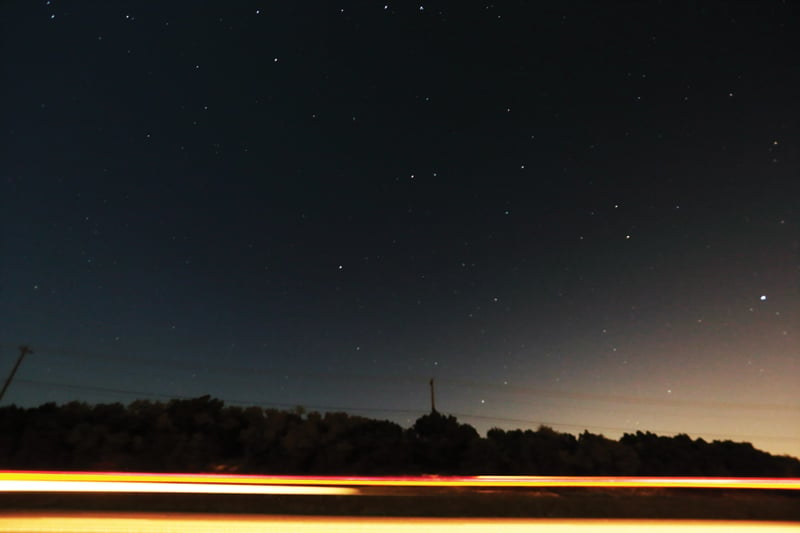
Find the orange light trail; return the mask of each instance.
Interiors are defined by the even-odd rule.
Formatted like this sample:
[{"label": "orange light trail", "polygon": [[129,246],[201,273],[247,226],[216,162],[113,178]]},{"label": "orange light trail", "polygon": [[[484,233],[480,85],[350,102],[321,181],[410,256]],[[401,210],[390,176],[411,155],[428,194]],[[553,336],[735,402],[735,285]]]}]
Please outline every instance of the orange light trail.
[{"label": "orange light trail", "polygon": [[271,494],[294,495],[351,495],[358,494],[358,489],[346,487],[246,484],[202,483],[140,482],[112,481],[80,481],[72,480],[68,481],[42,480],[0,480],[0,492],[89,492],[110,493],[114,492],[123,493],[182,493],[205,494]]},{"label": "orange light trail", "polygon": [[112,513],[92,515],[38,514],[0,516],[0,528],[7,533],[77,533],[124,532],[133,531],[171,533],[190,531],[199,533],[224,531],[250,533],[267,531],[276,532],[343,532],[358,533],[427,531],[468,533],[490,531],[517,532],[567,533],[575,531],[592,531],[609,533],[646,531],[692,533],[696,532],[715,533],[746,531],[767,532],[797,531],[797,523],[784,522],[696,520],[564,519],[513,519],[392,518],[365,517],[267,516],[164,514],[143,513],[133,514]]},{"label": "orange light trail", "polygon": [[242,494],[246,493],[277,494],[358,494],[357,487],[420,487],[503,488],[571,487],[620,488],[758,489],[779,490],[800,490],[800,478],[719,478],[697,477],[586,477],[576,476],[564,477],[542,476],[528,477],[508,476],[446,477],[425,476],[421,477],[267,476],[215,474],[171,474],[100,472],[0,471],[0,492],[29,492],[33,491],[74,492],[130,492],[219,493]]}]

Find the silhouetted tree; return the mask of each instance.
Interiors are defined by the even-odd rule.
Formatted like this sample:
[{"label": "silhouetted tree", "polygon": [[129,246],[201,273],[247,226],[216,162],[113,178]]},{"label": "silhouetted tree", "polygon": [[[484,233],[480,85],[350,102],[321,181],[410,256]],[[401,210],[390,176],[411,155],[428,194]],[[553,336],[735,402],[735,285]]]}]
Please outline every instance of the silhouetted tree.
[{"label": "silhouetted tree", "polygon": [[754,448],[751,443],[693,440],[683,433],[670,438],[647,432],[627,433],[618,441],[584,431],[577,437],[542,426],[535,431],[490,429],[483,439],[471,425],[459,423],[455,417],[435,412],[420,417],[408,431],[391,422],[337,413],[322,414],[299,409],[284,411],[254,407],[227,407],[220,400],[205,396],[193,399],[158,402],[138,400],[127,405],[72,402],[59,406],[53,403],[25,409],[13,405],[0,408],[0,469],[55,469],[161,471],[234,471],[255,473],[394,474],[528,474],[770,476],[800,477],[800,460],[787,456],[774,456]]},{"label": "silhouetted tree", "polygon": [[470,447],[480,436],[474,428],[466,424],[460,424],[453,415],[445,415],[434,411],[417,419],[410,433],[412,440],[412,459],[423,471],[449,474],[466,473],[466,454]]}]

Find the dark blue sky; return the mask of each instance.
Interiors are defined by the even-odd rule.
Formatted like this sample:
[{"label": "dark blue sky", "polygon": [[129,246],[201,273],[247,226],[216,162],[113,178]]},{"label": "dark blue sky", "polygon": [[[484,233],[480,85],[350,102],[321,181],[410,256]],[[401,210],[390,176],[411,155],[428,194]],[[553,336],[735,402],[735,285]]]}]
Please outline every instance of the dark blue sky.
[{"label": "dark blue sky", "polygon": [[592,2],[350,2],[198,4],[194,2],[51,2],[9,1],[2,6],[2,127],[0,131],[0,362],[10,370],[21,342],[34,347],[4,401],[26,404],[76,399],[96,402],[211,394],[231,402],[352,409],[408,423],[428,409],[427,381],[436,376],[439,408],[479,427],[535,427],[542,422],[572,433],[586,429],[612,436],[637,429],[749,441],[771,451],[800,455],[800,340],[799,100],[798,13],[789,2],[633,2],[602,6]]}]

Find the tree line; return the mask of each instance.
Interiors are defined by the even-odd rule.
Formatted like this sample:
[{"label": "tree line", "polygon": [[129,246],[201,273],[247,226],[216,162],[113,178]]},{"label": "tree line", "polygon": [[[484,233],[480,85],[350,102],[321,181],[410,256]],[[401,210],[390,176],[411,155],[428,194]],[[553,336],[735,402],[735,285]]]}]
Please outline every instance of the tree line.
[{"label": "tree line", "polygon": [[0,469],[106,470],[168,472],[232,472],[257,474],[442,475],[631,475],[800,477],[800,459],[772,455],[744,442],[694,439],[682,434],[671,438],[641,431],[614,440],[586,431],[576,436],[541,425],[537,430],[489,430],[485,437],[452,416],[433,411],[420,417],[408,430],[395,423],[337,412],[324,413],[224,405],[221,400],[207,396],[165,402],[138,400],[128,404],[47,403],[30,409],[12,405],[0,409]]}]

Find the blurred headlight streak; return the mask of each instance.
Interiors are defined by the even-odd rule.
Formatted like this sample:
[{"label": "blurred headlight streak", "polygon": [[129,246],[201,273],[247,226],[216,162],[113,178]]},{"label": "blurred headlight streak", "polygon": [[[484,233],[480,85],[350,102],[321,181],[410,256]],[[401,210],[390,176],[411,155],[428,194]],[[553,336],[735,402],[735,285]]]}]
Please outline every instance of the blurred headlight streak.
[{"label": "blurred headlight streak", "polygon": [[770,532],[798,531],[798,524],[778,522],[650,520],[608,520],[496,519],[392,518],[300,517],[296,516],[282,517],[269,516],[265,517],[228,515],[109,514],[95,515],[0,516],[0,530],[10,533],[35,532],[39,533],[154,532],[183,533],[190,530],[194,533],[286,531],[297,532],[415,532],[482,532],[491,531],[514,532],[526,531],[568,533],[576,530],[610,533],[642,531],[694,533],[699,532],[763,531]]}]

